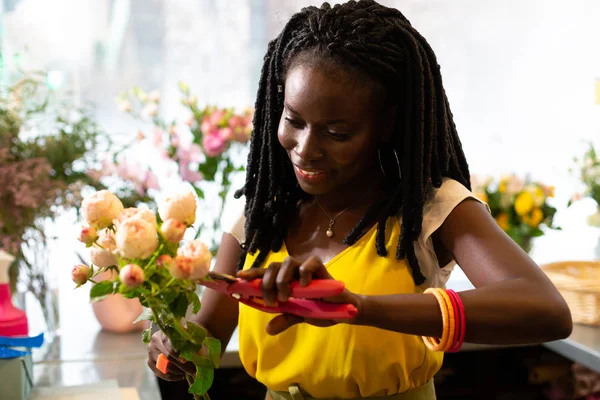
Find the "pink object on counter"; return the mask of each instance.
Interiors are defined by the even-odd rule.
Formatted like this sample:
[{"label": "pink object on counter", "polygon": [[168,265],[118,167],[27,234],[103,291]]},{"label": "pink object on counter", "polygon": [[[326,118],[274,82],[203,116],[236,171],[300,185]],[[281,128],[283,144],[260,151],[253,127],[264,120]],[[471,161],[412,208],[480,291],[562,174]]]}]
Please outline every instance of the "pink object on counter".
[{"label": "pink object on counter", "polygon": [[8,279],[8,269],[14,258],[6,252],[0,250],[0,336],[6,336],[10,337],[19,336],[28,336],[28,322],[25,312],[15,307],[12,303],[11,294]]}]

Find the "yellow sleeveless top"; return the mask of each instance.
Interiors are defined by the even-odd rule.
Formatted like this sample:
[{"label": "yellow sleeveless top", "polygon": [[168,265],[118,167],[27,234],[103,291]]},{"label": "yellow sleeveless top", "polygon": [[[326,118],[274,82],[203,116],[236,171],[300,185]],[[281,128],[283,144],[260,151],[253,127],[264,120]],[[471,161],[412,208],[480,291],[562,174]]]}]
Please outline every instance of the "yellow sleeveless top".
[{"label": "yellow sleeveless top", "polygon": [[[266,333],[266,325],[275,316],[240,304],[239,325],[240,358],[247,372],[270,389],[277,391],[287,391],[289,386],[295,384],[312,396],[319,398],[349,398],[382,396],[400,393],[420,386],[428,382],[441,367],[443,355],[426,349],[421,337],[393,332],[371,327],[340,324],[325,329],[305,324],[297,324],[279,335],[271,336]],[[400,231],[400,225],[397,218],[389,218],[386,232],[386,245],[390,253],[387,258],[378,256],[375,248],[376,226],[372,227],[358,242],[343,251],[324,265],[335,279],[342,280],[351,292],[367,295],[422,293],[422,289],[415,285],[406,261],[395,260],[395,251]],[[283,261],[288,255],[285,245],[278,252],[269,254],[264,264]],[[254,260],[254,256],[248,255],[244,268],[249,268]]]}]

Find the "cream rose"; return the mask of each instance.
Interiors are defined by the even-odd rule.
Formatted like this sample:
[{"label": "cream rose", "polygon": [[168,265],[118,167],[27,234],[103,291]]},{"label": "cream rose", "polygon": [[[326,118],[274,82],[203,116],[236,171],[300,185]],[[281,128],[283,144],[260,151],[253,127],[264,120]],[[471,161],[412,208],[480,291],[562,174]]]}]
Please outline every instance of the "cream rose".
[{"label": "cream rose", "polygon": [[118,225],[115,237],[117,250],[121,256],[131,259],[138,258],[145,259],[150,257],[157,248],[158,242],[157,230],[156,226],[141,218],[134,217],[125,220]]},{"label": "cream rose", "polygon": [[184,257],[177,256],[177,257],[166,265],[170,274],[177,279],[189,279],[191,275],[193,267],[193,264],[191,259]]},{"label": "cream rose", "polygon": [[209,272],[212,255],[207,246],[199,239],[195,239],[186,243],[177,250],[176,263],[183,263],[183,259],[187,259],[191,264],[190,279],[201,279]]},{"label": "cream rose", "polygon": [[116,248],[116,243],[112,230],[104,229],[99,232],[97,242],[90,247],[90,258],[93,264],[101,268],[117,265],[117,259],[113,253]]},{"label": "cream rose", "polygon": [[158,211],[160,217],[164,222],[171,218],[181,222],[188,226],[194,224],[196,217],[196,198],[191,190],[185,190],[166,198],[165,201],[159,204]]},{"label": "cream rose", "polygon": [[78,237],[78,240],[85,244],[89,247],[90,246],[98,239],[98,236],[97,231],[94,227],[90,226],[91,227],[82,227],[82,228]]},{"label": "cream rose", "polygon": [[123,210],[119,215],[113,222],[114,225],[119,225],[119,223],[131,218],[139,218],[143,219],[152,224],[156,225],[157,221],[156,222],[156,217],[154,213],[147,208],[140,208],[130,207]]},{"label": "cream rose", "polygon": [[100,229],[107,227],[112,224],[113,220],[118,217],[123,210],[123,206],[120,200],[114,194],[107,190],[101,190],[84,199],[82,203],[82,213],[84,218],[90,226]]},{"label": "cream rose", "polygon": [[164,238],[168,241],[172,243],[179,243],[183,239],[187,226],[182,222],[172,218],[171,218],[163,222],[161,229],[161,233]]},{"label": "cream rose", "polygon": [[73,282],[77,284],[77,285],[81,285],[85,284],[88,280],[90,276],[90,268],[84,264],[80,264],[73,267],[71,274]]}]

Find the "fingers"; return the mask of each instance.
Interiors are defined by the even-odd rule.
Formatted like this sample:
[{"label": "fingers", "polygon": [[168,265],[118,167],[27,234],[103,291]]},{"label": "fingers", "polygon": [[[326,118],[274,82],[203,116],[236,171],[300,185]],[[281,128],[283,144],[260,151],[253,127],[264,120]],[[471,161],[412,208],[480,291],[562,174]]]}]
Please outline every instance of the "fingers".
[{"label": "fingers", "polygon": [[276,278],[277,293],[277,297],[279,301],[286,302],[291,295],[291,292],[289,284],[298,276],[298,270],[301,264],[291,257],[287,257],[281,264]]},{"label": "fingers", "polygon": [[302,322],[304,322],[304,318],[297,316],[289,314],[282,314],[275,317],[267,324],[266,328],[267,334],[272,335],[276,335],[281,333],[286,330],[292,326]]},{"label": "fingers", "polygon": [[[152,337],[150,342],[148,345],[148,367],[160,378],[167,381],[177,381],[185,379],[186,372],[195,374],[195,366],[191,363],[181,363],[176,354],[172,349],[170,343],[166,337],[162,332],[156,332]],[[162,353],[167,356],[169,361],[166,374],[157,369],[157,363],[158,355]]]},{"label": "fingers", "polygon": [[269,306],[275,306],[278,295],[277,290],[276,281],[279,271],[281,267],[281,263],[271,263],[268,268],[266,268],[264,275],[262,279],[262,287],[263,299],[265,303]]},{"label": "fingers", "polygon": [[251,280],[259,278],[262,278],[266,270],[262,268],[250,268],[250,269],[239,271],[237,272],[237,276],[243,279],[247,280]]},{"label": "fingers", "polygon": [[307,286],[314,278],[319,279],[330,279],[332,278],[319,258],[315,256],[312,256],[299,266],[299,274],[300,282],[302,286]]}]

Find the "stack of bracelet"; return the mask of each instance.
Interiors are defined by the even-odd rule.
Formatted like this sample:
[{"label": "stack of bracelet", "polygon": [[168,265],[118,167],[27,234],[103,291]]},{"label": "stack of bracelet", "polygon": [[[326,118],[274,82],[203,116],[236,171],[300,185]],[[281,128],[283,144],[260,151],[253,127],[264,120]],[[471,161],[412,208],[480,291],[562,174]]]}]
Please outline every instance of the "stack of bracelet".
[{"label": "stack of bracelet", "polygon": [[455,291],[448,289],[446,290],[438,288],[428,288],[425,293],[434,295],[440,306],[443,324],[443,331],[441,339],[430,337],[423,337],[424,342],[429,349],[433,351],[450,352],[457,352],[461,347],[464,341],[466,326],[464,309],[462,301]]}]

